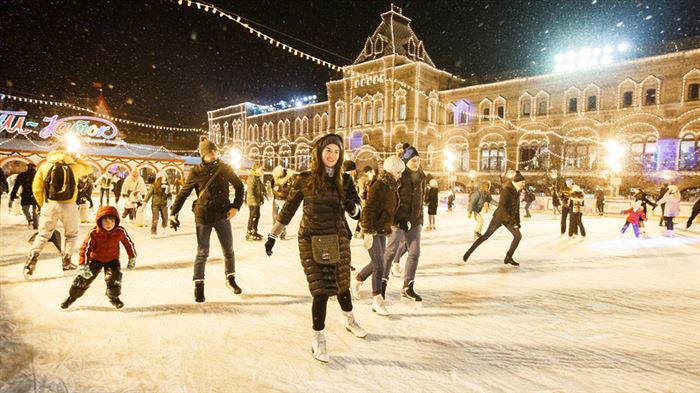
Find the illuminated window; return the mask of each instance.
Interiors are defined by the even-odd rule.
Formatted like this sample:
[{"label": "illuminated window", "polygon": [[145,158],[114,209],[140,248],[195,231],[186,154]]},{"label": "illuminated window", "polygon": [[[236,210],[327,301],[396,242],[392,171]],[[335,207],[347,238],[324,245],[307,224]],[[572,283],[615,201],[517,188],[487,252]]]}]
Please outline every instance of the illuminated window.
[{"label": "illuminated window", "polygon": [[372,110],[371,105],[367,105],[365,113],[365,124],[371,124],[372,122]]},{"label": "illuminated window", "polygon": [[341,107],[341,109],[338,109],[337,113],[338,119],[338,128],[341,128],[345,126],[345,116],[344,111]]},{"label": "illuminated window", "polygon": [[648,89],[646,90],[645,99],[645,105],[655,105],[656,103],[656,89]]},{"label": "illuminated window", "polygon": [[588,97],[587,107],[587,111],[593,111],[597,110],[597,96],[593,95]]},{"label": "illuminated window", "polygon": [[399,106],[399,121],[403,121],[406,120],[406,105],[405,103],[401,103]]},{"label": "illuminated window", "polygon": [[547,101],[545,100],[543,100],[538,103],[538,115],[546,115],[547,113]]},{"label": "illuminated window", "polygon": [[378,104],[376,110],[376,123],[381,123],[383,120],[383,109],[382,104]]},{"label": "illuminated window", "polygon": [[529,102],[525,102],[523,105],[522,110],[522,115],[528,117],[530,116],[531,112],[531,105]]},{"label": "illuminated window", "polygon": [[679,145],[679,170],[690,171],[700,171],[700,143],[691,133],[683,137]]}]

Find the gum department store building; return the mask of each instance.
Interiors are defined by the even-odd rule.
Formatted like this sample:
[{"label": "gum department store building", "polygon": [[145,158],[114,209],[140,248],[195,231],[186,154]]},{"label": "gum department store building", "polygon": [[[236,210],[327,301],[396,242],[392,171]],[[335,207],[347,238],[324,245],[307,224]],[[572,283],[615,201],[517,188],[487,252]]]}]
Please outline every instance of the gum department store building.
[{"label": "gum department store building", "polygon": [[327,101],[262,114],[257,105],[244,103],[207,112],[210,137],[230,149],[237,149],[243,157],[262,164],[267,172],[278,164],[297,170],[308,170],[310,149],[314,139],[331,131],[345,137],[347,157],[356,160],[359,168],[369,165],[376,167],[383,158],[395,152],[402,142],[409,142],[420,150],[425,171],[441,179],[467,183],[471,180],[496,178],[515,168],[538,179],[572,178],[584,185],[609,184],[614,176],[606,159],[605,141],[615,140],[626,149],[623,172],[628,177],[616,180],[624,186],[633,186],[644,178],[648,185],[666,180],[679,183],[682,189],[700,186],[700,48],[633,60],[570,73],[556,73],[484,84],[465,86],[464,81],[436,68],[425,48],[410,27],[410,19],[393,10],[381,15],[382,21],[352,65],[343,67],[343,78],[326,82]]}]

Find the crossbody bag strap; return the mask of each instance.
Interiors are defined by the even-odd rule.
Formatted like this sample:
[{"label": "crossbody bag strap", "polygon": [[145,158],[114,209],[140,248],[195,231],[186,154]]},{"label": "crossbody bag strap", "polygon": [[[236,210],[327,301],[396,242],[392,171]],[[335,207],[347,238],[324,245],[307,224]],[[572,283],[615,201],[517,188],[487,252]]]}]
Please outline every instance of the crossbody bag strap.
[{"label": "crossbody bag strap", "polygon": [[205,194],[209,187],[216,178],[222,169],[222,165],[219,165],[212,176],[207,182],[200,193],[198,194],[198,198],[200,198]]}]

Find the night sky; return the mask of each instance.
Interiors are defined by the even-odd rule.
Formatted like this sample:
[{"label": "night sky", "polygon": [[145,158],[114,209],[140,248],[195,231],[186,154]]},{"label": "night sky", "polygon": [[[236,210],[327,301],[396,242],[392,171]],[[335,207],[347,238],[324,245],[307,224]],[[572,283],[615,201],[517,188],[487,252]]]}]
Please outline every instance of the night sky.
[{"label": "night sky", "polygon": [[[91,86],[93,81],[102,82],[113,115],[164,125],[203,126],[206,121],[206,111],[245,101],[267,104],[296,96],[317,95],[325,98],[325,82],[339,74],[294,56],[259,39],[229,20],[166,0],[138,1],[134,0],[30,1],[3,0],[0,27],[1,91],[18,94],[49,97],[92,107],[98,92]],[[628,41],[639,54],[646,48],[673,40],[700,35],[700,2],[695,0],[635,1],[616,0],[466,1],[397,1],[405,15],[413,20],[411,25],[438,67],[465,77],[526,69],[531,73],[550,72],[554,54],[567,49],[610,42]],[[380,14],[388,10],[390,1],[211,1],[219,7],[265,26],[256,26],[273,37],[338,65],[351,64],[362,49],[365,40],[380,22]],[[270,30],[274,29],[324,49],[328,53]]]}]

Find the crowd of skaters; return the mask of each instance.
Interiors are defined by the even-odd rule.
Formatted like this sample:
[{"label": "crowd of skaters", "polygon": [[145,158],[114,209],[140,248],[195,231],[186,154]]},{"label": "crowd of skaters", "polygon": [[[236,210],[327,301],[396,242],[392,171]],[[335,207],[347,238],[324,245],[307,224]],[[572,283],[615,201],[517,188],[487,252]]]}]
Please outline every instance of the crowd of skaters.
[{"label": "crowd of skaters", "polygon": [[[391,276],[403,277],[400,296],[420,303],[415,281],[419,263],[425,205],[428,213],[426,230],[435,230],[439,190],[437,180],[428,178],[422,170],[418,149],[405,143],[401,152],[384,160],[381,171],[366,166],[359,176],[354,162],[341,160],[344,150],[342,137],[330,133],[314,142],[309,171],[297,174],[280,166],[273,169],[271,181],[265,182],[261,166],[254,165],[244,185],[231,166],[221,160],[218,146],[203,136],[198,147],[203,162],[191,170],[184,184],[170,185],[167,176],[159,175],[147,185],[136,170],[125,177],[106,172],[92,184],[92,166],[60,147],[49,154],[47,162],[37,169],[32,164],[13,184],[10,201],[18,198],[30,226],[37,229],[24,269],[26,280],[32,277],[44,245],[53,238],[59,220],[64,227],[65,245],[61,246],[63,270],[79,270],[62,307],[67,308],[83,295],[100,272],[104,271],[109,301],[118,309],[124,306],[120,299],[122,274],[118,246],[123,244],[128,254],[128,268],[136,267],[136,247],[121,222],[125,219],[135,220],[137,209],[150,201],[152,212],[151,234],[157,233],[158,225],[178,230],[180,224],[178,216],[192,190],[198,195],[193,205],[197,245],[193,274],[194,300],[199,303],[205,302],[205,268],[209,253],[211,232],[215,231],[223,251],[225,266],[224,284],[235,294],[243,293],[235,277],[235,258],[230,220],[234,218],[245,200],[250,211],[246,241],[264,240],[265,254],[272,255],[276,242],[285,239],[287,226],[299,209],[302,213],[297,239],[300,258],[312,298],[313,357],[324,362],[329,360],[324,331],[328,297],[336,296],[344,316],[345,329],[360,338],[367,334],[354,317],[352,299],[361,299],[361,286],[371,277],[372,310],[382,316],[390,315],[385,303],[387,284]],[[502,225],[513,237],[503,263],[518,267],[514,254],[521,239],[520,205],[525,204],[525,218],[530,217],[529,208],[536,198],[521,172],[515,172],[513,178],[506,181],[495,200],[490,192],[493,185],[485,181],[469,194],[466,219],[475,218],[474,240],[463,257],[464,263]],[[638,190],[633,206],[623,212],[627,215],[621,234],[631,225],[637,237],[643,235],[648,206],[662,208],[662,223],[671,236],[673,232],[673,218],[679,214],[680,194],[676,186],[670,184],[653,202],[642,190]],[[561,236],[586,236],[583,220],[584,194],[578,185],[569,182],[561,189],[551,190],[555,214],[561,214]],[[100,204],[93,227],[83,241],[77,267],[71,260],[78,239],[79,205],[92,207],[92,187],[100,188]],[[371,261],[352,274],[350,243],[353,238],[361,238]],[[265,238],[258,230],[261,206],[270,200],[274,225]],[[496,208],[486,231],[482,233],[483,216],[495,204]],[[597,189],[595,195],[598,215],[604,211],[604,194]],[[123,198],[123,213],[110,204],[110,193],[114,193],[116,202]],[[687,223],[688,228],[700,211],[698,200]],[[405,253],[408,257],[402,273],[397,263]],[[347,217],[358,221],[353,231],[348,223]],[[448,205],[454,203],[454,192],[449,192]]]}]

